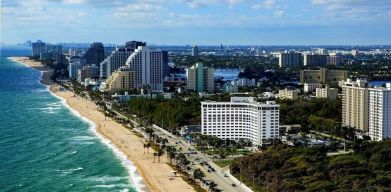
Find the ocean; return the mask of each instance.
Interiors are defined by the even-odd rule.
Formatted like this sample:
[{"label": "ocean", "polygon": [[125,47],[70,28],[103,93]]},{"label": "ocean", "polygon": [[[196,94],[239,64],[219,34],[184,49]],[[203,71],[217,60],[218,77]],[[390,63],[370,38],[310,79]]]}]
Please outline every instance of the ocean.
[{"label": "ocean", "polygon": [[140,191],[143,187],[141,177],[136,174],[136,170],[132,163],[126,160],[125,155],[116,150],[110,142],[97,134],[94,125],[86,119],[79,116],[77,112],[73,111],[67,107],[64,101],[56,97],[49,92],[47,87],[38,82],[42,73],[6,59],[10,56],[16,56],[31,55],[31,50],[11,49],[13,50],[2,49],[0,67],[0,191],[38,191],[43,192],[48,191]]}]

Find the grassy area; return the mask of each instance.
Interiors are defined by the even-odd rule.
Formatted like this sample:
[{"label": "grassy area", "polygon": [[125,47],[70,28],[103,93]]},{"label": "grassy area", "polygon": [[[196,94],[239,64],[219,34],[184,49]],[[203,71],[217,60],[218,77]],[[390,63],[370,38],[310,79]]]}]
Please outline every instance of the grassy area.
[{"label": "grassy area", "polygon": [[222,167],[222,168],[227,166],[231,165],[231,164],[233,160],[234,159],[226,159],[222,160],[218,160],[214,161],[213,162],[220,167]]}]

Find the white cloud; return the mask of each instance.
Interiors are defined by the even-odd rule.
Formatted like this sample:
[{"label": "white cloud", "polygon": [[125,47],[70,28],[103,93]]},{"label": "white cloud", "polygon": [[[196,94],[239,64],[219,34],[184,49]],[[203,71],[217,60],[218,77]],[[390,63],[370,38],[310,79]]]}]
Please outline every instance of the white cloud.
[{"label": "white cloud", "polygon": [[263,2],[254,4],[253,3],[252,7],[254,10],[263,9],[261,8],[269,9],[273,8],[277,5],[276,4],[275,0],[264,0]]},{"label": "white cloud", "polygon": [[85,2],[84,0],[64,0],[62,1],[66,4],[81,4]]},{"label": "white cloud", "polygon": [[275,11],[274,14],[273,12],[274,16],[278,17],[282,17],[284,15],[284,11],[282,10],[277,10],[279,11]]}]

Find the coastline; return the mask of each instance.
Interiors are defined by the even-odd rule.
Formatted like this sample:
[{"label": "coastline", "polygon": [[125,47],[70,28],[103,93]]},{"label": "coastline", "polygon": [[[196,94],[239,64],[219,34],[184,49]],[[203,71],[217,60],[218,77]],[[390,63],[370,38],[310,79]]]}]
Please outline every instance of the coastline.
[{"label": "coastline", "polygon": [[41,72],[42,75],[41,76],[40,83],[48,86],[52,85],[54,83],[51,79],[50,77],[51,77],[53,73],[53,69],[50,68],[46,66],[42,65],[42,63],[38,61],[31,60],[27,57],[8,57],[8,59],[21,64],[25,66]]},{"label": "coastline", "polygon": [[[62,89],[50,79],[53,70],[45,66],[38,62],[30,60],[26,57],[11,57],[10,59],[14,61],[36,70],[41,71],[42,75],[41,83],[48,86],[51,93],[62,100],[65,107],[67,107],[77,116],[85,121],[89,122],[91,130],[100,138],[102,142],[112,149],[117,156],[128,171],[132,183],[137,191],[159,191],[166,192],[177,191],[188,192],[195,190],[179,176],[175,177],[173,181],[169,179],[174,170],[166,163],[170,162],[163,156],[160,163],[153,163],[153,149],[150,149],[150,152],[144,154],[144,147],[145,139],[139,137],[120,124],[106,117],[99,111],[97,106],[92,102],[80,97],[76,96],[72,92]],[[138,177],[141,176],[142,180]]]}]

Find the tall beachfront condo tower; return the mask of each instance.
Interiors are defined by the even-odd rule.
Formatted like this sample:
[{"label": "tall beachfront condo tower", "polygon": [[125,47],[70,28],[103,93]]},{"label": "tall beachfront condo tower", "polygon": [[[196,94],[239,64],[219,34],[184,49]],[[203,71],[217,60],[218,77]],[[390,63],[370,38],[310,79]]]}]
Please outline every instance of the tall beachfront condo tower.
[{"label": "tall beachfront condo tower", "polygon": [[279,53],[279,66],[282,67],[288,68],[293,67],[297,67],[301,66],[302,60],[302,54],[300,53],[290,52],[288,53]]},{"label": "tall beachfront condo tower", "polygon": [[106,59],[101,62],[100,67],[100,77],[103,78],[107,78],[114,72],[120,68],[120,67],[125,66],[126,61],[130,55],[134,52],[134,50],[138,48],[138,46],[145,46],[146,44],[145,42],[133,41],[128,41],[130,42],[126,42],[125,46],[119,47],[116,48]]},{"label": "tall beachfront condo tower", "polygon": [[252,142],[256,146],[268,143],[268,139],[273,138],[279,138],[279,112],[280,106],[273,101],[268,101],[265,103],[257,103],[253,97],[232,97],[230,102],[215,102],[213,101],[201,102],[201,133],[204,135],[212,135],[222,139],[228,139],[235,140],[244,139]]},{"label": "tall beachfront condo tower", "polygon": [[144,86],[149,86],[151,91],[163,91],[163,65],[164,61],[163,56],[163,51],[158,49],[152,49],[147,46],[139,46],[128,58],[125,65],[129,66],[129,69],[134,71],[134,85],[135,89],[140,89]]},{"label": "tall beachfront condo tower", "polygon": [[43,42],[39,40],[37,42],[33,42],[32,45],[32,56],[40,56],[41,54],[46,52],[46,43]]},{"label": "tall beachfront condo tower", "polygon": [[191,67],[187,69],[187,89],[190,90],[196,91],[200,93],[204,92],[213,93],[214,91],[214,68],[204,67],[202,63],[198,62],[196,64]]},{"label": "tall beachfront condo tower", "polygon": [[380,141],[391,137],[391,83],[387,83],[385,88],[383,87],[369,88],[369,135],[372,140]]},{"label": "tall beachfront condo tower", "polygon": [[104,60],[105,54],[105,50],[103,44],[99,42],[95,42],[94,44],[93,42],[84,54],[82,58],[84,59],[87,65],[91,65],[94,64],[99,67],[100,63]]},{"label": "tall beachfront condo tower", "polygon": [[342,126],[349,126],[367,132],[368,130],[368,84],[366,80],[358,80],[354,82],[350,79],[347,79],[347,81],[343,82],[342,89]]}]

